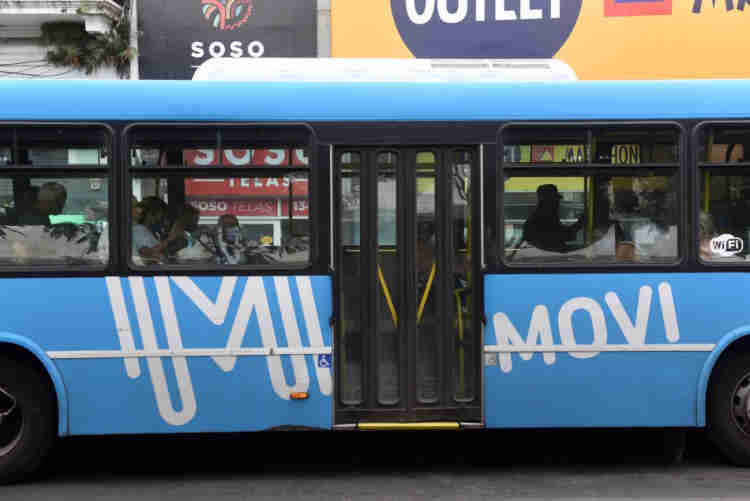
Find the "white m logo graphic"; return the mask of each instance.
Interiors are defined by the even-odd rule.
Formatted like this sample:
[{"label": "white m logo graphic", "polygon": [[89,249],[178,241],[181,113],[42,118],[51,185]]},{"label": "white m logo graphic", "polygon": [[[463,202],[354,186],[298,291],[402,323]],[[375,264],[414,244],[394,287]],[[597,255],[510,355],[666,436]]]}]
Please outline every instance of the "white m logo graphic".
[{"label": "white m logo graphic", "polygon": [[[129,282],[144,349],[144,353],[137,352],[121,284],[120,278],[107,277],[107,285],[122,350],[126,353],[125,366],[128,376],[134,379],[140,376],[140,357],[146,357],[160,414],[166,422],[178,426],[188,423],[196,414],[197,406],[186,356],[210,356],[223,372],[233,371],[238,356],[251,355],[265,355],[273,390],[281,399],[289,400],[291,392],[308,392],[310,381],[305,354],[330,353],[330,348],[325,347],[318,314],[309,277],[296,277],[297,290],[301,305],[310,346],[304,348],[287,277],[273,277],[287,348],[279,348],[278,338],[272,319],[267,294],[261,277],[248,278],[224,349],[183,349],[181,330],[170,287],[170,279],[215,326],[223,326],[225,322],[238,280],[235,276],[222,278],[217,298],[213,301],[188,277],[154,277],[154,281],[169,349],[165,351],[159,349],[143,277],[131,277]],[[169,394],[162,359],[165,355],[171,357],[182,403],[177,412]],[[242,348],[252,313],[255,312],[263,348]],[[315,369],[321,394],[328,396],[332,391],[332,380],[329,368],[319,367],[317,363]],[[286,379],[282,366],[281,355],[290,355],[295,383],[291,386]]]}]

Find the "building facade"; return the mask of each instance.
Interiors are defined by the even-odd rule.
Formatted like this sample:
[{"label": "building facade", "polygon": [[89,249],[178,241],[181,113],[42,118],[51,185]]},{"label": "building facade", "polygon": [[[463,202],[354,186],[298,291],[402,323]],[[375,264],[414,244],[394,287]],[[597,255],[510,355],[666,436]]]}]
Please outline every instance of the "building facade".
[{"label": "building facade", "polygon": [[[233,12],[222,12],[201,0],[176,1],[156,0],[17,0],[0,2],[0,78],[81,78],[104,79],[125,78],[190,79],[196,67],[210,57],[330,57],[331,23],[331,0],[311,0],[304,2],[293,0],[246,0],[231,2]],[[95,36],[109,34],[124,17],[129,23],[129,46],[133,54],[127,72],[110,65],[103,65],[90,72],[67,65],[59,66],[48,62],[47,53],[55,47],[44,44],[43,30],[47,23],[72,23],[81,27],[81,33]]]},{"label": "building facade", "polygon": [[85,33],[94,35],[108,33],[114,24],[124,13],[123,1],[101,0],[94,2],[82,0],[18,0],[10,2],[6,1],[0,2],[0,78],[85,78],[104,79],[119,78],[116,69],[110,66],[101,67],[91,73],[68,66],[57,66],[47,61],[47,53],[49,49],[43,42],[42,32],[44,23],[75,23],[81,26]]}]

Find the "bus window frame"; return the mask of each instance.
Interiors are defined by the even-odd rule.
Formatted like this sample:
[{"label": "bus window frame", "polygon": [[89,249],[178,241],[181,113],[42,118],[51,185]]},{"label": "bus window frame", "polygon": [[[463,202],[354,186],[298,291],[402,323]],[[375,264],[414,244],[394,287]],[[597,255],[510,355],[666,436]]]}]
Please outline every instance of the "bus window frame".
[{"label": "bus window frame", "polygon": [[689,238],[689,247],[695,258],[695,262],[705,270],[720,271],[732,270],[745,272],[750,265],[750,261],[719,261],[715,262],[703,260],[700,256],[700,239],[698,234],[700,226],[700,214],[702,205],[701,176],[704,169],[715,170],[719,171],[734,168],[739,169],[743,168],[747,169],[750,176],[750,162],[737,163],[733,165],[725,162],[715,163],[701,160],[701,155],[706,152],[707,145],[702,141],[704,132],[708,129],[726,127],[744,127],[750,130],[750,120],[703,120],[694,125],[691,132],[691,142],[694,146],[692,149],[690,163],[693,169],[692,181],[694,188],[693,209],[690,214],[692,226]]},{"label": "bus window frame", "polygon": [[[557,273],[574,271],[587,273],[608,272],[620,272],[629,273],[641,271],[677,271],[685,266],[688,261],[691,248],[688,240],[691,230],[688,225],[690,197],[688,191],[686,170],[690,166],[688,154],[688,139],[691,135],[682,122],[670,120],[550,121],[513,121],[503,122],[497,130],[497,154],[495,160],[497,167],[495,219],[497,230],[497,236],[494,250],[497,257],[494,264],[501,270],[511,269],[515,272],[546,273]],[[611,164],[597,164],[592,161],[591,140],[591,128],[622,127],[635,128],[639,126],[673,128],[678,134],[676,143],[679,147],[678,161],[672,166],[668,163],[642,163],[629,169],[675,168],[678,177],[679,222],[677,244],[678,257],[674,261],[661,263],[635,262],[589,264],[585,263],[514,263],[505,258],[504,210],[506,171],[526,172],[539,168],[540,173],[537,177],[544,177],[541,172],[548,173],[552,170],[567,173],[577,170],[583,173],[614,168]],[[551,163],[543,167],[506,167],[504,155],[504,132],[511,127],[532,127],[541,129],[570,128],[586,130],[588,153],[588,158],[583,164],[573,163]]]},{"label": "bus window frame", "polygon": [[118,208],[116,201],[117,170],[115,160],[118,156],[115,128],[111,124],[99,121],[17,121],[0,121],[0,127],[22,127],[45,128],[55,127],[76,129],[91,128],[101,129],[109,153],[106,165],[90,166],[76,165],[66,169],[58,167],[36,167],[13,164],[0,167],[0,177],[27,176],[31,178],[47,177],[52,178],[92,178],[91,173],[104,173],[107,180],[108,222],[107,228],[109,241],[109,251],[107,264],[73,265],[65,263],[50,265],[0,265],[0,274],[3,278],[20,277],[45,277],[68,276],[95,277],[112,275],[117,265],[117,254],[113,250],[113,245],[116,241],[116,234],[112,222],[116,220]]},{"label": "bus window frame", "polygon": [[[130,122],[123,129],[120,136],[122,147],[119,158],[123,165],[121,199],[124,223],[118,234],[121,245],[118,255],[128,275],[144,275],[148,276],[169,275],[179,272],[195,275],[247,275],[249,271],[254,275],[282,275],[313,274],[321,255],[319,234],[318,210],[319,203],[317,192],[322,165],[317,165],[319,143],[313,127],[305,122],[201,122],[162,121],[158,122]],[[217,167],[134,167],[130,166],[131,130],[139,128],[169,129],[192,128],[219,129],[223,127],[235,129],[253,129],[304,130],[307,137],[307,144],[295,143],[281,139],[274,141],[266,139],[259,140],[257,144],[265,146],[283,146],[291,152],[296,148],[304,148],[308,154],[309,162],[307,166],[285,166],[281,167],[265,166],[219,167],[222,177],[278,177],[279,169],[286,173],[307,172],[310,239],[309,258],[302,264],[260,265],[242,264],[230,265],[209,263],[138,265],[132,261],[132,195],[129,191],[135,178],[158,177],[159,173],[186,178],[217,177]]]}]

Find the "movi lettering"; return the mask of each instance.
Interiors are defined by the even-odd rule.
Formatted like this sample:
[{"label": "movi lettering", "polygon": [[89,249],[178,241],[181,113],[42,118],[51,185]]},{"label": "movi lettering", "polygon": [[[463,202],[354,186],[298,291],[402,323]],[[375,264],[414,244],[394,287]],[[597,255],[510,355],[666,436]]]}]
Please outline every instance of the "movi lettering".
[{"label": "movi lettering", "polygon": [[[556,362],[556,352],[566,352],[572,357],[578,359],[587,359],[597,356],[608,344],[608,332],[604,309],[596,300],[586,297],[576,297],[565,302],[558,313],[557,320],[560,344],[555,346],[549,310],[545,305],[537,305],[532,313],[525,341],[506,313],[499,312],[494,315],[493,322],[499,354],[499,363],[501,371],[508,374],[512,369],[512,352],[518,352],[522,360],[528,361],[533,357],[534,352],[541,351],[544,362],[549,366]],[[607,307],[629,346],[645,347],[653,293],[652,287],[644,286],[639,289],[637,306],[634,319],[628,314],[619,296],[614,292],[607,292],[604,297]],[[658,285],[658,296],[666,338],[669,343],[678,343],[680,336],[674,301],[670,285],[665,282]],[[593,342],[589,349],[580,349],[589,345],[578,345],[573,325],[573,314],[580,311],[588,315],[593,329]],[[528,352],[520,351],[524,348],[530,348]]]},{"label": "movi lettering", "polygon": [[[154,277],[153,281],[168,345],[168,350],[159,347],[144,277],[132,277],[125,281],[115,277],[107,277],[106,282],[128,377],[135,380],[141,376],[141,358],[145,358],[160,415],[168,424],[180,426],[190,422],[196,414],[198,407],[186,355],[201,355],[207,353],[222,372],[231,372],[235,367],[238,353],[264,356],[273,390],[280,399],[289,400],[293,392],[308,392],[311,383],[305,356],[320,353],[330,353],[330,348],[325,347],[318,314],[309,277],[296,277],[295,281],[310,345],[304,348],[290,288],[291,278],[278,276],[273,279],[287,347],[279,348],[277,333],[273,323],[267,294],[261,277],[248,277],[241,295],[238,309],[230,327],[226,321],[237,283],[238,277],[223,277],[217,297],[213,302],[189,277]],[[229,326],[225,350],[186,350],[183,346],[182,335],[174,302],[170,282],[190,299],[197,308],[214,326]],[[122,283],[129,283],[137,323],[143,346],[143,353],[138,354],[122,287]],[[329,367],[316,364],[315,373],[321,394],[328,397],[332,391],[332,379]],[[243,350],[243,344],[254,312],[263,347]],[[177,406],[170,395],[163,358],[172,361],[180,401]],[[289,355],[295,384],[289,384],[283,371],[281,355],[285,350]],[[226,335],[226,330],[217,330],[218,335]]]}]

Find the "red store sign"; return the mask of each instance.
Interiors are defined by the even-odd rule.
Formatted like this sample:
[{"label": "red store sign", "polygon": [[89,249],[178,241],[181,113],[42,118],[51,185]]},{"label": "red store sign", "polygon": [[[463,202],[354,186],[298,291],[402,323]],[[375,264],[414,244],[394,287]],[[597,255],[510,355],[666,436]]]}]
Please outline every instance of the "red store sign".
[{"label": "red store sign", "polygon": [[[292,217],[309,217],[309,205],[308,200],[293,200],[292,202],[293,212]],[[288,201],[282,201],[282,216],[287,217],[289,213],[288,209],[289,203]]]},{"label": "red store sign", "polygon": [[292,185],[292,197],[297,198],[306,198],[308,194],[308,180],[304,178],[292,180],[288,177],[276,178],[259,178],[235,178],[185,179],[185,188],[187,197],[228,197],[273,198],[282,199],[289,196],[289,186]]},{"label": "red store sign", "polygon": [[220,166],[238,167],[245,166],[270,167],[305,166],[310,165],[304,149],[227,149],[223,150],[213,149],[183,150],[183,161],[185,165],[193,167]]},{"label": "red store sign", "polygon": [[[201,216],[208,217],[217,217],[226,214],[232,214],[237,216],[262,217],[277,217],[280,215],[284,217],[288,217],[288,201],[282,201],[281,206],[281,214],[279,214],[279,204],[277,200],[202,200],[189,200],[189,203],[195,207],[200,211]],[[293,217],[309,217],[309,205],[307,200],[297,200],[293,202]]]}]

